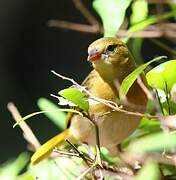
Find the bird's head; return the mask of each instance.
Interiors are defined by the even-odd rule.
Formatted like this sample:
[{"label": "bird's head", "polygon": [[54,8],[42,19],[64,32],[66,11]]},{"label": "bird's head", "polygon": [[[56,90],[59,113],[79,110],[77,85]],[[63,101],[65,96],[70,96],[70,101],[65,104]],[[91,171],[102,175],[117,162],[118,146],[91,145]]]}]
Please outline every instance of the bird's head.
[{"label": "bird's head", "polygon": [[116,38],[110,37],[104,37],[106,38],[102,38],[95,41],[88,47],[88,61],[92,62],[95,66],[100,63],[105,64],[123,64],[127,61],[128,61],[129,56],[129,52],[127,46],[120,40]]},{"label": "bird's head", "polygon": [[88,61],[92,63],[93,66],[105,81],[113,81],[114,78],[122,79],[128,74],[126,73],[131,73],[128,71],[132,71],[135,67],[134,62],[127,47],[122,41],[117,38],[113,37],[106,37],[99,39],[92,43],[88,48]]}]

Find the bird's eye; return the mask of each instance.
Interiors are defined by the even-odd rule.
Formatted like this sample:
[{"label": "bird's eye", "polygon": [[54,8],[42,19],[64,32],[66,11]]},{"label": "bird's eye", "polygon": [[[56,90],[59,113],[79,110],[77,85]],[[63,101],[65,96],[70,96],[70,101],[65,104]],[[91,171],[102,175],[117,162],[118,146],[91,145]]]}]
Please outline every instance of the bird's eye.
[{"label": "bird's eye", "polygon": [[114,45],[110,45],[107,47],[107,51],[113,52],[117,46],[115,43]]}]

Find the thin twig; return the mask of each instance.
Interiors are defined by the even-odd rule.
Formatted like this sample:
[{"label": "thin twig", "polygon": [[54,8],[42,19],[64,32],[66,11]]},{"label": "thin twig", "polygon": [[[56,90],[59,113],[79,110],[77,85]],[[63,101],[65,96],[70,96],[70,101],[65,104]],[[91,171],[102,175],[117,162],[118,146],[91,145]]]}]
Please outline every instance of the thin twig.
[{"label": "thin twig", "polygon": [[[52,151],[59,154],[60,155],[62,155],[67,157],[70,156],[68,157],[75,156],[73,157],[83,158],[79,156],[81,155],[77,153],[74,153],[63,151],[58,150],[58,148],[56,148]],[[85,159],[91,163],[94,161],[90,158],[85,156],[84,156]]]},{"label": "thin twig", "polygon": [[[35,150],[36,150],[41,146],[38,140],[34,134],[31,129],[27,124],[26,122],[23,122],[19,124],[19,125],[23,132],[23,135],[25,139],[34,149]],[[9,111],[10,111],[13,117],[16,122],[20,119],[22,118],[18,110],[14,104],[15,103],[10,102],[7,106]]]},{"label": "thin twig", "polygon": [[99,23],[96,19],[89,11],[84,5],[81,1],[82,0],[72,0],[75,6],[82,14],[87,20],[90,24],[94,25],[98,25]]},{"label": "thin twig", "polygon": [[71,143],[67,138],[66,141],[71,147],[72,147],[75,152],[79,154],[79,155],[88,166],[90,166],[90,164],[83,154],[77,149],[75,145]]},{"label": "thin twig", "polygon": [[155,87],[156,98],[157,98],[160,109],[164,117],[164,114],[165,116],[163,108],[159,95],[158,91]]},{"label": "thin twig", "polygon": [[127,152],[128,153],[121,154],[121,157],[124,161],[133,166],[135,166],[135,163],[138,162],[139,164],[143,164],[145,163],[147,159],[153,159],[160,163],[164,164],[173,165],[175,166],[176,164],[176,159],[175,155],[164,155],[159,153],[155,153],[139,154],[130,154]]},{"label": "thin twig", "polygon": [[169,92],[168,88],[167,83],[168,82],[164,81],[165,87],[164,89],[166,97],[166,101],[168,109],[168,114],[171,115],[171,111],[170,102]]},{"label": "thin twig", "polygon": [[[161,28],[161,29],[155,26],[154,25],[150,26],[145,30],[134,32],[128,32],[128,30],[120,29],[117,34],[118,37],[123,38],[121,37],[139,38],[159,38],[164,36],[165,37],[172,38],[176,38],[175,30],[175,26],[174,25],[174,29],[170,27],[168,23],[167,23],[167,28]],[[50,27],[61,28],[76,31],[88,33],[103,33],[103,29],[96,25],[91,25],[76,23],[66,21],[62,20],[49,20],[48,22],[48,26]],[[166,25],[166,23],[163,23],[162,26]],[[173,27],[173,24],[172,25]]]},{"label": "thin twig", "polygon": [[60,155],[67,156],[71,156],[80,157],[78,153],[74,153],[62,151],[58,150],[58,148],[56,148],[52,151],[59,154]]},{"label": "thin twig", "polygon": [[138,79],[137,77],[137,82],[142,89],[145,94],[146,94],[147,98],[147,99],[154,100],[154,98],[152,94],[146,86],[142,80],[140,76]]},{"label": "thin twig", "polygon": [[96,164],[92,164],[89,168],[84,171],[80,176],[75,179],[77,180],[81,180],[90,172],[94,169],[95,165]]},{"label": "thin twig", "polygon": [[145,114],[138,112],[133,112],[129,111],[119,108],[117,104],[111,101],[109,101],[99,98],[95,96],[91,93],[84,87],[80,85],[75,81],[73,79],[69,78],[57,73],[56,72],[52,70],[51,72],[57,76],[63,79],[71,82],[75,85],[81,90],[83,91],[88,95],[94,100],[103,104],[111,108],[116,111],[125,113],[131,115],[142,117],[146,116],[145,117],[153,118],[157,118],[157,116],[154,116]]},{"label": "thin twig", "polygon": [[109,107],[114,111],[116,111],[124,113],[130,115],[141,117],[146,117],[153,120],[160,120],[163,126],[168,127],[174,129],[176,127],[171,125],[171,120],[165,122],[166,121],[162,121],[163,118],[167,118],[171,119],[171,117],[173,117],[172,119],[174,118],[174,114],[173,116],[168,116],[164,116],[164,114],[160,100],[157,90],[156,89],[156,93],[160,106],[161,110],[163,114],[163,116],[161,115],[152,115],[144,114],[139,112],[135,112],[129,111],[119,108],[119,107],[116,103],[99,98],[95,96],[91,93],[84,87],[80,85],[75,81],[72,79],[59,74],[54,71],[50,71],[54,74],[59,77],[63,79],[71,82],[79,89],[87,94],[91,98],[96,101],[101,103]]},{"label": "thin twig", "polygon": [[49,20],[48,22],[48,26],[51,27],[60,28],[72,30],[81,32],[94,33],[100,33],[100,29],[96,27],[98,26],[96,25],[90,25],[84,24],[74,23],[66,21],[58,20]]}]

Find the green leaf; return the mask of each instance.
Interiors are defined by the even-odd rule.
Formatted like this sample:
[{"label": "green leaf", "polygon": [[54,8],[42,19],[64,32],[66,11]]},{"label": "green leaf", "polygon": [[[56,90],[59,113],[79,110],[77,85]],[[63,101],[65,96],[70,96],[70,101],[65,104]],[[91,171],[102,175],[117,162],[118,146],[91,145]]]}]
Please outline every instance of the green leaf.
[{"label": "green leaf", "polygon": [[173,179],[176,179],[176,173],[175,175],[176,169],[176,167],[171,165],[165,164],[161,164],[160,167],[162,171],[162,174],[165,176],[172,176],[170,175],[174,176],[173,175],[175,176],[171,178]]},{"label": "green leaf", "polygon": [[172,148],[176,148],[176,134],[174,133],[158,132],[160,133],[152,134],[148,135],[132,142],[128,148],[129,152],[135,153],[143,153],[155,151],[171,150]]},{"label": "green leaf", "polygon": [[0,179],[5,180],[12,180],[17,178],[17,176],[23,169],[27,164],[29,160],[29,155],[26,153],[21,153],[17,158],[16,160],[6,162],[6,163],[0,166]]},{"label": "green leaf", "polygon": [[146,74],[147,81],[150,86],[154,88],[159,88],[157,89],[165,90],[166,86],[166,82],[167,83],[167,87],[169,91],[171,90],[174,84],[176,84],[176,60],[172,60],[168,61],[159,65],[151,70]]},{"label": "green leaf", "polygon": [[122,101],[127,94],[130,88],[133,84],[139,75],[145,70],[148,65],[152,63],[161,59],[166,58],[165,56],[161,56],[159,57],[158,57],[150,61],[149,62],[142,65],[137,68],[131,73],[123,80],[119,90],[119,96]]},{"label": "green leaf", "polygon": [[132,0],[94,0],[93,2],[93,6],[94,8],[100,16],[102,20],[104,29],[104,36],[107,37],[115,37],[117,32],[119,28],[123,22],[125,17],[125,14],[126,10],[130,4]]},{"label": "green leaf", "polygon": [[[147,0],[137,0],[133,2],[132,7],[132,14],[130,18],[130,23],[133,24],[137,23],[145,19],[148,15],[148,5]],[[137,64],[140,65],[138,64],[143,64],[143,58],[141,52],[142,45],[143,43],[143,39],[141,38],[132,38],[130,42],[131,46],[131,50],[133,55],[135,59]],[[127,42],[128,38],[123,39]],[[141,10],[142,8],[142,12]]]},{"label": "green leaf", "polygon": [[156,119],[148,119],[147,117],[143,117],[145,118],[142,118],[141,123],[140,121],[139,129],[145,132],[146,133],[151,133],[156,132],[161,130],[161,126],[160,128],[161,124],[160,121]]},{"label": "green leaf", "polygon": [[40,98],[37,103],[39,108],[43,111],[48,111],[44,113],[49,119],[50,120],[61,130],[64,130],[66,127],[66,113],[62,111],[60,111],[58,110],[58,106],[53,103],[49,100],[45,98]]},{"label": "green leaf", "polygon": [[136,24],[135,24],[129,28],[128,32],[133,32],[141,30],[152,24],[159,22],[157,21],[168,19],[175,16],[176,15],[176,11],[174,10],[158,15],[154,15],[150,17],[149,17],[146,19]]},{"label": "green leaf", "polygon": [[66,99],[70,101],[76,105],[80,108],[85,111],[88,111],[89,107],[89,104],[87,99],[86,98],[86,94],[82,92],[77,89],[73,88],[68,88],[63,90],[62,89],[59,93],[59,95],[60,95]]},{"label": "green leaf", "polygon": [[130,18],[131,24],[134,24],[139,22],[145,19],[148,15],[148,4],[147,0],[137,0],[133,2],[132,7],[132,14]]},{"label": "green leaf", "polygon": [[81,170],[86,167],[83,167],[82,164],[82,160],[81,158],[73,157],[64,157],[60,156],[59,158],[55,158],[54,160],[43,161],[38,164],[34,166],[30,166],[29,172],[34,176],[32,177],[38,177],[39,180],[55,180],[59,179],[64,180],[71,180],[75,179],[80,175],[82,171]]},{"label": "green leaf", "polygon": [[18,180],[35,180],[35,178],[32,174],[27,171],[27,172],[19,176],[18,175]]},{"label": "green leaf", "polygon": [[160,180],[160,171],[157,163],[153,161],[149,160],[150,161],[147,161],[139,172],[138,172],[136,177],[135,180]]}]

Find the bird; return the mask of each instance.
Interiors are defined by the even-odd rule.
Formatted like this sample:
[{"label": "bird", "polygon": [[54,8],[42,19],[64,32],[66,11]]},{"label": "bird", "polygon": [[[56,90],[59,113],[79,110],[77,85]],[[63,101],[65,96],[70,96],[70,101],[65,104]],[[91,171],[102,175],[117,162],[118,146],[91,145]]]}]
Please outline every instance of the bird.
[{"label": "bird", "polygon": [[[119,87],[125,78],[132,72],[136,69],[136,65],[134,59],[131,54],[126,44],[119,39],[115,37],[102,37],[89,45],[88,50],[88,56],[87,60],[93,65],[93,69],[88,75],[83,82],[81,86],[84,86],[95,96],[99,98],[107,100],[112,102],[116,102],[119,98]],[[89,115],[96,118],[96,123],[98,127],[99,131],[99,136],[100,146],[106,147],[108,149],[113,152],[116,147],[126,138],[136,130],[140,122],[141,117],[140,117],[122,112],[114,111],[109,107],[104,104],[96,102],[91,104],[88,111]],[[67,139],[74,143],[85,143],[91,146],[95,146],[97,142],[96,141],[96,132],[94,124],[86,117],[82,117],[80,114],[69,113],[67,119],[68,123],[68,127],[64,131],[59,134],[55,136],[45,143],[33,154],[31,158],[31,162],[33,165],[36,164],[45,158],[48,157],[55,147],[61,146],[65,141]],[[136,106],[142,107],[139,111],[144,114],[147,101],[147,97],[144,91],[140,85],[137,80],[136,80],[130,88],[126,96],[127,102]],[[124,104],[123,109],[130,111],[132,110],[131,106]],[[144,79],[145,84],[145,77],[141,77]]]}]

